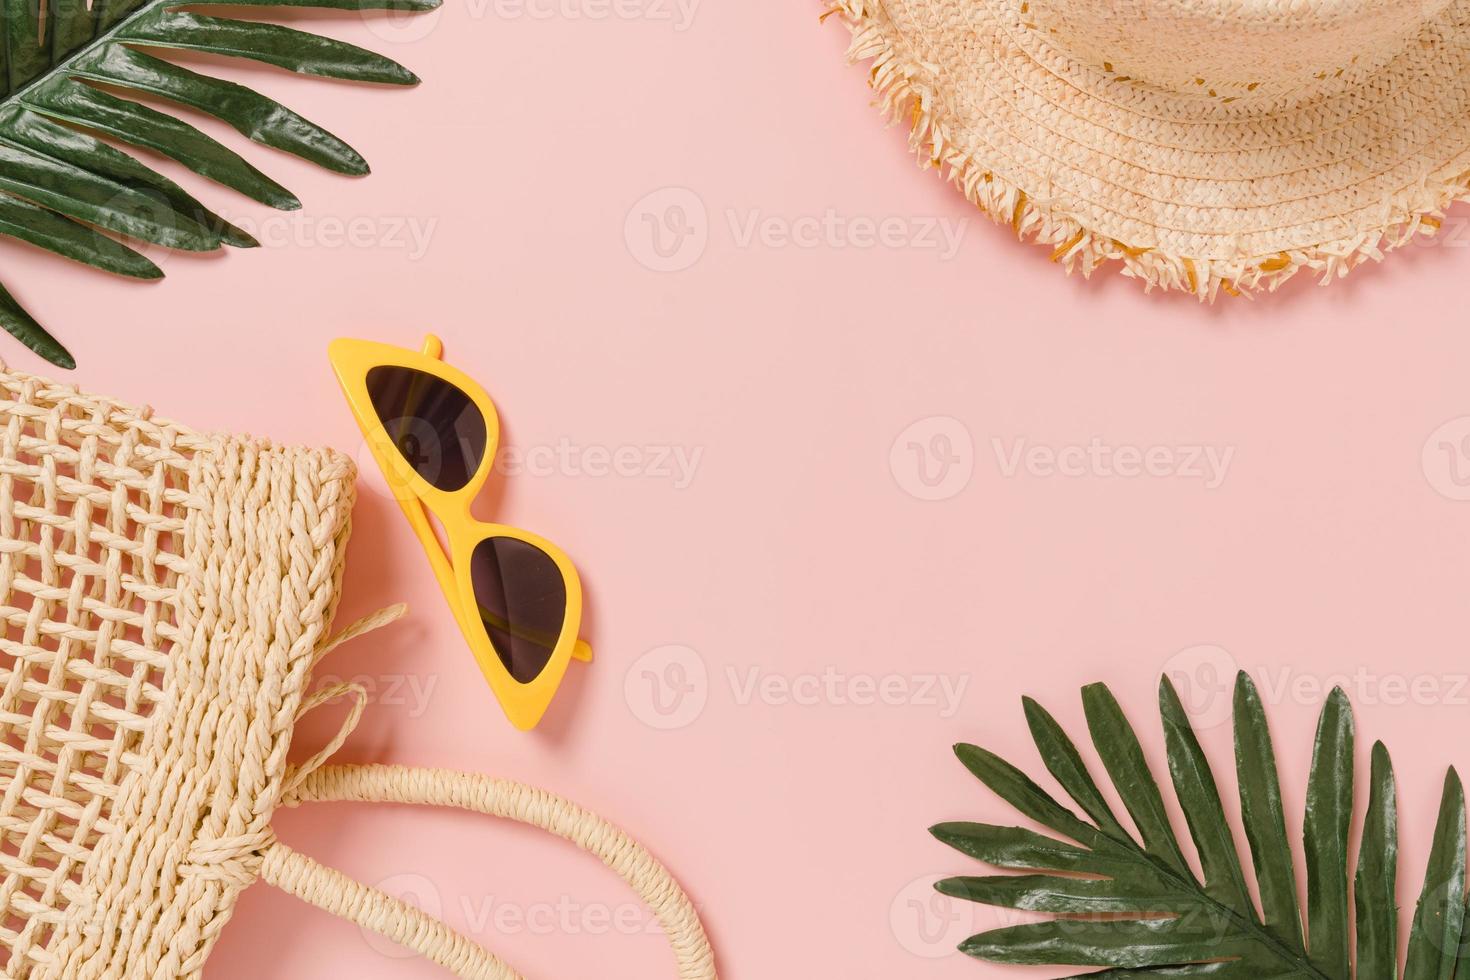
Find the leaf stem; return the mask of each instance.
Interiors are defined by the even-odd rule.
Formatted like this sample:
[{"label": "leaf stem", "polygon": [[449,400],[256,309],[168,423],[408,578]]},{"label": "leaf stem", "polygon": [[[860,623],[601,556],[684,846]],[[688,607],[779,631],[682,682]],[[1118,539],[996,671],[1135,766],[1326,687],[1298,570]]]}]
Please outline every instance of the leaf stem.
[{"label": "leaf stem", "polygon": [[1269,951],[1298,971],[1317,980],[1348,980],[1348,978],[1333,978],[1324,973],[1300,953],[1290,947],[1251,915],[1245,915],[1213,898],[1192,877],[1185,879],[1169,867],[1157,861],[1141,850],[1133,840],[1120,841],[1098,829],[1098,836],[1113,845],[1119,855],[1136,863],[1141,863],[1171,879],[1181,887],[1180,891],[1187,896],[1217,909],[1242,926],[1242,931],[1250,933],[1253,940],[1267,947]]},{"label": "leaf stem", "polygon": [[70,66],[98,47],[111,43],[126,43],[118,41],[115,35],[135,19],[165,4],[169,0],[144,0],[137,8],[97,34],[87,43],[68,54],[62,61],[55,63],[46,71],[29,80],[0,99],[5,102],[23,102],[23,97],[28,91],[60,74],[68,74]]}]

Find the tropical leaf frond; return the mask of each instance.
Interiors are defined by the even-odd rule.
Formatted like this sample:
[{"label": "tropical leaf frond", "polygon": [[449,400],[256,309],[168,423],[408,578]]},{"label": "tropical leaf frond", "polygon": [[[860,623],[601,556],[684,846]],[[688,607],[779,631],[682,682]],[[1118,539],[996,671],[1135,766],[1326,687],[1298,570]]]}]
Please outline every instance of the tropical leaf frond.
[{"label": "tropical leaf frond", "polygon": [[[0,234],[117,275],[149,279],[163,275],[154,261],[109,234],[167,248],[192,251],[255,247],[259,243],[147,165],[96,136],[166,155],[196,173],[260,203],[285,211],[301,207],[297,197],[233,150],[174,115],[133,100],[150,97],[213,116],[255,142],[278,149],[340,174],[363,175],[370,169],[361,155],[341,138],[251,88],[177,66],[152,51],[192,50],[258,61],[301,74],[391,85],[415,85],[418,77],[397,62],[351,44],[288,27],[181,9],[184,0],[0,0]],[[72,356],[0,285],[0,326],[55,365],[74,367]],[[188,0],[189,8],[252,7],[309,7],[354,10],[427,11],[441,0]]]},{"label": "tropical leaf frond", "polygon": [[937,883],[936,890],[953,898],[1054,916],[1047,920],[991,930],[968,938],[959,948],[971,956],[999,963],[1094,968],[1089,980],[1216,978],[1220,980],[1452,980],[1470,954],[1465,948],[1467,865],[1466,802],[1456,770],[1447,771],[1429,862],[1408,934],[1407,956],[1400,970],[1396,902],[1398,824],[1393,767],[1384,745],[1374,744],[1353,889],[1349,890],[1349,835],[1353,820],[1354,724],[1347,696],[1335,689],[1324,704],[1315,735],[1303,826],[1307,902],[1300,906],[1273,745],[1259,694],[1247,674],[1239,674],[1234,693],[1234,738],[1241,818],[1254,871],[1254,893],[1214,775],[1177,692],[1167,678],[1160,682],[1159,699],[1170,784],[1189,831],[1198,874],[1175,833],[1163,792],[1118,701],[1104,685],[1090,685],[1081,692],[1092,746],[1128,816],[1131,831],[1111,806],[1076,745],[1040,703],[1024,699],[1025,716],[1044,765],[1083,815],[1059,801],[1008,762],[974,745],[956,745],[956,755],[971,772],[1023,815],[1057,835],[981,823],[947,822],[930,828],[934,838],[1007,874],[950,877]]}]

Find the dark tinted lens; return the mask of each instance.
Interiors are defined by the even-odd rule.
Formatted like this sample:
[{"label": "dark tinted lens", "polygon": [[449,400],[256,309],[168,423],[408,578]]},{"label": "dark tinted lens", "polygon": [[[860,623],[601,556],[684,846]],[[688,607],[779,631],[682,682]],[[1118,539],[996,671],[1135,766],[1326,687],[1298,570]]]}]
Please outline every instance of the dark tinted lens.
[{"label": "dark tinted lens", "polygon": [[394,366],[377,366],[368,371],[366,381],[368,393],[381,422],[400,453],[421,477],[441,490],[454,491],[466,485],[481,463],[486,449],[486,422],[481,412],[462,390],[437,376],[410,368]]},{"label": "dark tinted lens", "polygon": [[511,675],[520,683],[529,683],[545,668],[563,625],[566,612],[565,582],[559,569],[547,554],[533,545],[516,539],[496,537],[481,542],[472,554],[471,575],[480,617],[497,653]]}]

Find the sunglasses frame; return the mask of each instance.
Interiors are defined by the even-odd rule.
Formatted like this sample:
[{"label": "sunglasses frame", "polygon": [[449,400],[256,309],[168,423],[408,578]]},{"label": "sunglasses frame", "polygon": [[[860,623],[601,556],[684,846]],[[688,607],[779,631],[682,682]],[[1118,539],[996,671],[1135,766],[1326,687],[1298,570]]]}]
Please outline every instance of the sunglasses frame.
[{"label": "sunglasses frame", "polygon": [[[440,587],[485,678],[511,723],[522,731],[533,729],[543,716],[562,681],[570,659],[592,660],[591,648],[578,638],[583,607],[581,581],[570,559],[559,547],[531,532],[506,525],[481,521],[471,514],[471,505],[487,481],[498,447],[499,419],[493,403],[481,385],[442,359],[442,341],[429,334],[421,352],[370,341],[343,338],[330,342],[328,355],[356,421],[393,494],[423,546]],[[517,682],[500,658],[478,614],[471,571],[471,555],[481,542],[496,537],[516,539],[538,548],[554,561],[565,582],[566,606],[561,629],[544,669],[528,683]],[[368,393],[367,373],[379,366],[407,368],[431,375],[461,390],[485,418],[486,446],[477,468],[465,485],[451,492],[437,488],[414,469],[387,432]],[[431,513],[438,521],[449,544],[447,554],[428,518]]]}]

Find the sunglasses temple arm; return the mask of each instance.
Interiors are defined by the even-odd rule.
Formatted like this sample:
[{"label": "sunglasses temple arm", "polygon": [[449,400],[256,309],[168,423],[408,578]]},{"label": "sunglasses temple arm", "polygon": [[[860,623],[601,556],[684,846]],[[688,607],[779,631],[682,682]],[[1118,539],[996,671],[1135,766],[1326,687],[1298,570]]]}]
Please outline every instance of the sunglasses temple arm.
[{"label": "sunglasses temple arm", "polygon": [[[517,629],[500,617],[480,607],[478,613],[484,622],[508,631],[514,636],[530,640],[540,646],[547,646],[550,638],[544,634],[540,635],[524,629]],[[573,645],[571,653],[571,658],[584,662],[590,662],[594,659],[591,647],[585,640],[578,638]]]},{"label": "sunglasses temple arm", "polygon": [[424,504],[416,499],[398,500],[402,510],[420,541],[443,594],[466,640],[470,641],[473,630],[459,601],[455,575],[450,558],[431,525]]}]

